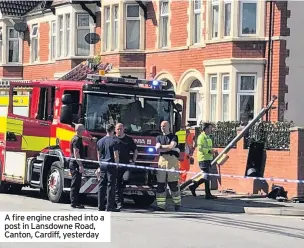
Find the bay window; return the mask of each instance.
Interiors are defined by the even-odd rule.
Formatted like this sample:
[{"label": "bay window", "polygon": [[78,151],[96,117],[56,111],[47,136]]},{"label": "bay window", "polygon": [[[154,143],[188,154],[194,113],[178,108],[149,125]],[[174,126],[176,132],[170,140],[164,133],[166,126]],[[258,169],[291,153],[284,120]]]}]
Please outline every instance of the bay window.
[{"label": "bay window", "polygon": [[31,58],[32,62],[38,61],[38,50],[39,52],[38,45],[38,25],[36,24],[32,26],[31,35]]},{"label": "bay window", "polygon": [[253,35],[257,34],[257,1],[241,1],[240,4],[240,29],[241,35]]},{"label": "bay window", "polygon": [[202,3],[201,0],[195,0],[193,6],[194,22],[193,29],[194,27],[193,34],[193,43],[196,44],[201,42],[202,25],[201,21],[202,19],[202,15],[201,11],[202,7]]},{"label": "bay window", "polygon": [[8,28],[8,63],[18,63],[20,62],[19,57],[20,57],[19,54],[20,45],[19,34],[14,28]]},{"label": "bay window", "polygon": [[219,23],[219,4],[218,0],[212,0],[212,38],[217,38],[219,34],[218,35]]},{"label": "bay window", "polygon": [[216,117],[217,101],[217,76],[213,75],[214,76],[210,76],[210,121],[216,121]]},{"label": "bay window", "polygon": [[228,121],[229,119],[229,87],[230,79],[229,75],[223,75],[222,80],[222,121]]},{"label": "bay window", "polygon": [[126,49],[139,49],[140,47],[140,8],[138,4],[127,4],[126,7]]},{"label": "bay window", "polygon": [[256,98],[255,100],[256,90],[256,75],[252,74],[240,74],[238,77],[238,83],[237,104],[237,116],[238,120],[246,123],[254,118],[254,109]]},{"label": "bay window", "polygon": [[110,38],[111,40],[110,25],[111,21],[110,16],[110,6],[108,6],[104,8],[104,40],[104,51],[108,51],[110,48]]},{"label": "bay window", "polygon": [[90,54],[90,44],[87,43],[84,38],[89,32],[90,34],[90,21],[89,14],[77,14],[77,38],[76,55],[79,56],[89,56]]},{"label": "bay window", "polygon": [[119,8],[118,5],[115,5],[113,8],[113,37],[112,35],[113,39],[113,45],[112,50],[114,50],[118,49],[118,35],[119,31],[118,27],[119,23],[118,12]]},{"label": "bay window", "polygon": [[163,1],[161,2],[160,13],[160,46],[161,48],[165,48],[168,46],[168,42],[169,34],[168,36],[169,30],[169,2],[167,1]]},{"label": "bay window", "polygon": [[225,0],[224,3],[224,36],[230,36],[231,34],[231,0]]}]

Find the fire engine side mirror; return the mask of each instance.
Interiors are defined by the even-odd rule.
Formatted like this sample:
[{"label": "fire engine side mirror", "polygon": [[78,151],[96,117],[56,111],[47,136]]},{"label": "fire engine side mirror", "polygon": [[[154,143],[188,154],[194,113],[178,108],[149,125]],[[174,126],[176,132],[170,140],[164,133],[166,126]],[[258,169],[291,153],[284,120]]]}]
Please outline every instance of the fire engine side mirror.
[{"label": "fire engine side mirror", "polygon": [[60,122],[62,123],[71,125],[73,121],[73,111],[71,103],[70,105],[62,105],[61,109],[60,118]]},{"label": "fire engine side mirror", "polygon": [[181,104],[177,103],[175,105],[176,110],[180,113],[181,111],[182,113],[183,108]]},{"label": "fire engine side mirror", "polygon": [[69,105],[73,104],[73,100],[71,94],[66,94],[62,96],[62,104],[65,105]]}]

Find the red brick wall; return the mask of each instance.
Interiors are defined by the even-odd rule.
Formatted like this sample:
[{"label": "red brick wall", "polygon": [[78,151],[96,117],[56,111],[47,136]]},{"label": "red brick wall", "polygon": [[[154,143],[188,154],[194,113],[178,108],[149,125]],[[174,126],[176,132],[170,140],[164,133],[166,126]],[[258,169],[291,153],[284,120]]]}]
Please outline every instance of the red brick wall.
[{"label": "red brick wall", "polygon": [[[302,153],[304,146],[304,130],[297,131],[292,131],[290,138],[290,151],[266,151],[266,160],[264,174],[264,178],[281,178],[303,180],[304,178],[304,153]],[[265,182],[251,179],[243,179],[223,177],[212,180],[213,189],[217,189],[221,190],[232,189],[241,194],[255,194],[259,193],[264,194],[270,192],[273,184],[283,186],[288,192],[288,197],[304,196],[304,184],[290,183],[286,182],[270,181]],[[217,170],[213,169],[212,173],[235,175],[240,176],[244,176],[247,162],[248,150],[243,148],[243,138],[237,144],[236,148],[230,150],[228,154],[229,158],[224,165],[215,167]],[[196,150],[194,156],[195,162],[190,171],[196,172],[200,172],[196,159]],[[190,179],[193,175],[189,174],[187,179]],[[219,153],[222,149],[218,149]]]}]

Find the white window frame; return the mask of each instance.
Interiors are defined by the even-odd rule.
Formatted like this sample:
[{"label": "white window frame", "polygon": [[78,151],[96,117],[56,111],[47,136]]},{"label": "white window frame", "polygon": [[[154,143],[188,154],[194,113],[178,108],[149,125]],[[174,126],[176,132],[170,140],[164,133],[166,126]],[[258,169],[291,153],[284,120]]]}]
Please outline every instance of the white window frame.
[{"label": "white window frame", "polygon": [[[32,64],[34,62],[38,62],[39,60],[39,25],[37,24],[33,24],[31,28],[31,32],[30,36],[31,40],[31,44],[30,48],[31,54],[31,60]],[[34,51],[33,42],[34,39],[36,39],[37,45],[36,51]],[[35,27],[36,29],[36,34],[33,35],[34,29]],[[34,57],[34,53],[36,52],[37,57],[35,59]]]},{"label": "white window frame", "polygon": [[[224,12],[223,15],[224,16],[223,23],[223,36],[226,37],[230,37],[232,34],[232,21],[231,23],[232,17],[232,13],[233,15],[232,8],[232,0],[224,0],[223,11]],[[229,4],[230,4],[230,33],[228,34],[226,34],[226,5]]]},{"label": "white window frame", "polygon": [[[217,96],[216,97],[216,101],[217,103],[218,97],[217,91],[218,87],[218,75],[210,75],[209,79],[210,91],[210,116],[209,120],[213,122],[217,121],[217,105],[216,103],[215,109],[215,117],[214,115],[215,119],[213,121],[212,117],[212,100],[211,100],[213,95]],[[216,90],[212,89],[212,79],[215,78],[216,78]]]},{"label": "white window frame", "polygon": [[[59,15],[58,18],[58,25],[57,23],[56,27],[58,31],[58,36],[57,57],[60,58],[64,57],[64,26],[64,15]],[[61,18],[62,20],[62,27],[60,27],[61,23]]]},{"label": "white window frame", "polygon": [[[75,44],[75,56],[85,56],[83,57],[90,56],[91,54],[91,45],[89,45],[89,53],[88,55],[84,55],[78,54],[77,50],[78,50],[77,44],[78,40],[78,30],[84,30],[89,29],[89,34],[91,31],[91,27],[90,22],[91,24],[91,18],[89,14],[88,13],[78,12],[80,13],[76,13],[76,28],[75,39],[76,37]],[[84,15],[88,16],[88,26],[78,26],[78,20],[79,16],[82,16],[80,15]]]},{"label": "white window frame", "polygon": [[[105,51],[109,51],[111,48],[111,43],[110,45],[111,39],[111,6],[104,6],[104,36],[103,34],[104,39],[103,50]],[[106,14],[108,11],[108,15]]]},{"label": "white window frame", "polygon": [[[257,74],[255,73],[249,74],[251,73],[246,74],[244,73],[240,73],[239,75],[238,73],[237,91],[237,120],[240,120],[240,96],[254,96],[254,106],[255,104],[256,106],[257,88]],[[241,90],[241,77],[243,76],[247,76],[254,77],[254,90]],[[255,112],[255,106],[254,107],[254,114]]]},{"label": "white window frame", "polygon": [[[115,6],[114,4],[112,10],[113,8],[112,14],[113,18],[112,33],[112,50],[117,50],[119,46],[119,5],[116,4]],[[115,18],[115,10],[117,7],[117,18]],[[117,26],[117,34],[115,31],[115,26]]]},{"label": "white window frame", "polygon": [[[20,37],[19,33],[17,38],[10,38],[9,36],[10,30],[16,30],[12,27],[8,27],[7,30],[7,54],[6,52],[7,58],[7,63],[10,64],[19,64],[21,63],[20,59],[21,51]],[[16,62],[9,62],[9,42],[11,41],[18,41],[18,61]]]},{"label": "white window frame", "polygon": [[51,21],[51,29],[50,46],[50,59],[51,61],[55,60],[57,56],[56,52],[57,52],[57,22],[55,21]]},{"label": "white window frame", "polygon": [[[169,0],[165,0],[160,2],[160,21],[159,30],[160,28],[159,36],[159,40],[160,48],[168,48],[169,44],[170,37],[169,36],[169,30],[170,26],[169,19],[170,6],[170,2]],[[163,32],[164,32],[163,25],[163,21],[166,17],[167,19],[167,28],[166,41],[166,45],[164,45],[164,39],[161,37],[164,37]],[[162,13],[162,8],[164,3],[167,3],[168,5],[168,12],[166,13]]]},{"label": "white window frame", "polygon": [[[239,2],[240,6],[239,11],[240,11],[239,20],[239,28],[240,28],[239,32],[239,36],[257,36],[258,34],[258,5],[258,1],[256,0],[242,0]],[[253,34],[243,34],[242,30],[243,28],[243,21],[242,23],[243,17],[243,4],[247,4],[245,3],[255,3],[256,5],[256,32]]]},{"label": "white window frame", "polygon": [[[211,5],[211,38],[214,39],[218,39],[220,35],[219,32],[220,20],[221,22],[220,8],[219,4],[220,4],[219,0],[212,0]],[[218,7],[218,17],[217,32],[217,36],[214,36],[214,26],[215,28],[214,19],[214,13],[213,9],[215,5],[216,6]]]},{"label": "white window frame", "polygon": [[[202,0],[193,0],[193,28],[193,32],[192,36],[193,44],[200,44],[202,39],[202,3],[203,5]],[[198,27],[196,25],[195,20],[196,22],[196,17],[198,14],[200,22],[200,27],[198,31],[197,29]],[[196,1],[200,2],[200,4],[199,8],[196,8]],[[195,40],[195,35],[196,37],[197,32],[199,32],[198,41]]]},{"label": "white window frame", "polygon": [[[65,14],[64,27],[65,25],[65,51],[64,53],[67,58],[70,54],[70,44],[72,39],[71,38],[71,15],[72,14],[69,13]],[[69,37],[69,39],[66,38]],[[68,19],[69,17],[69,21]]]},{"label": "white window frame", "polygon": [[[139,42],[138,40],[139,47],[134,49],[135,48],[127,48],[127,26],[126,24],[125,30],[126,35],[125,36],[125,49],[128,50],[139,50],[141,47],[141,16],[141,9],[139,5],[137,4],[126,4],[125,13],[126,19],[126,23],[129,21],[139,21]],[[139,12],[139,16],[137,17],[128,17],[127,13],[128,7],[129,6],[134,6],[138,7]]]},{"label": "white window frame", "polygon": [[[222,112],[222,116],[221,116],[223,121],[227,121],[229,120],[230,106],[230,104],[228,103],[228,118],[227,120],[224,119],[224,95],[228,95],[228,102],[229,102],[230,102],[230,75],[228,74],[222,74],[222,85],[221,83],[222,89],[222,106],[221,108]],[[228,78],[228,89],[224,89],[225,78]]]},{"label": "white window frame", "polygon": [[195,118],[191,118],[190,115],[190,94],[192,93],[196,94],[196,100],[198,100],[200,96],[199,93],[202,88],[202,85],[201,87],[197,87],[191,88],[192,83],[195,81],[194,79],[190,85],[189,89],[188,106],[189,106],[188,109],[187,120],[190,121],[198,121],[199,117],[198,119],[198,108],[196,105],[196,116]]}]

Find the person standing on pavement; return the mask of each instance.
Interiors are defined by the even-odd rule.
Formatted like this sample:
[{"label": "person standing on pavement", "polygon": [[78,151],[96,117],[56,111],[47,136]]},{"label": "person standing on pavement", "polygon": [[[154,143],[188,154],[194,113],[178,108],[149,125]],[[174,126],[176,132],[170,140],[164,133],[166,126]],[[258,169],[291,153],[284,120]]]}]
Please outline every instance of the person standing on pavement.
[{"label": "person standing on pavement", "polygon": [[[209,123],[204,123],[203,126],[201,134],[198,136],[197,141],[197,157],[200,169],[204,172],[206,173],[210,173],[211,165],[215,151],[213,148],[213,144],[211,139],[209,135],[211,134],[212,130],[212,125]],[[193,185],[189,186],[189,189],[194,197],[196,197],[196,189],[203,183],[205,183],[205,198],[208,199],[216,199],[217,197],[212,195],[210,189],[210,181],[208,177],[204,177],[195,182],[193,179]]]},{"label": "person standing on pavement", "polygon": [[[156,137],[156,149],[160,154],[158,164],[158,168],[170,169],[179,170],[179,149],[177,148],[178,144],[178,137],[174,134],[170,132],[170,127],[168,121],[163,121],[161,124],[161,128],[162,134]],[[179,173],[162,171],[157,171],[157,190],[156,194],[157,210],[160,211],[165,211],[166,205],[166,186],[167,182],[171,192],[173,201],[175,205],[175,210],[178,211],[181,205],[181,195],[179,187]]]},{"label": "person standing on pavement", "polygon": [[[117,123],[115,129],[116,135],[118,139],[119,155],[119,163],[124,164],[134,164],[137,158],[138,152],[137,147],[132,137],[129,136],[124,133],[124,125],[121,123]],[[116,194],[115,198],[116,204],[118,209],[122,209],[124,201],[123,195],[124,185],[125,187],[123,178],[125,173],[129,170],[125,167],[121,166],[117,168],[119,169],[118,170],[116,188]],[[133,154],[132,159],[131,156],[131,151]]]},{"label": "person standing on pavement", "polygon": [[84,159],[84,147],[82,137],[83,133],[85,130],[84,126],[81,124],[76,124],[75,126],[75,130],[76,134],[73,137],[70,143],[70,147],[71,157],[75,159],[70,160],[69,166],[70,172],[72,176],[71,185],[70,195],[71,207],[76,208],[84,208],[84,206],[79,203],[79,193],[81,185],[82,173],[84,172],[84,168],[82,163],[79,159]]},{"label": "person standing on pavement", "polygon": [[[119,212],[120,210],[115,208],[115,188],[117,177],[117,166],[113,165],[105,164],[108,163],[119,163],[119,154],[118,150],[119,150],[117,139],[114,135],[115,125],[109,124],[106,129],[107,135],[101,139],[97,143],[97,155],[100,162],[99,180],[98,203],[98,211],[105,211]],[[107,206],[105,206],[105,197],[107,194]]]}]

